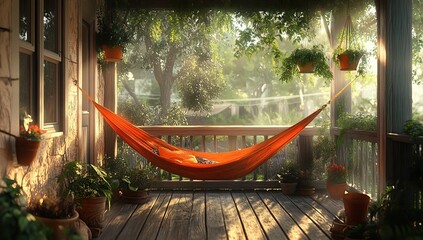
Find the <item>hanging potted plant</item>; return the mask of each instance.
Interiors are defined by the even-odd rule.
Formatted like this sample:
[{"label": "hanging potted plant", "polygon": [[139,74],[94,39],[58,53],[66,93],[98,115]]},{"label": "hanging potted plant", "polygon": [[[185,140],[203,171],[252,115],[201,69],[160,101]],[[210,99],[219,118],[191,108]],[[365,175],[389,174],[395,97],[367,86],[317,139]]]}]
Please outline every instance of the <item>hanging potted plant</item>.
[{"label": "hanging potted plant", "polygon": [[352,21],[350,15],[348,15],[343,29],[342,29],[339,40],[339,44],[334,51],[332,59],[339,67],[341,71],[353,71],[357,70],[357,67],[361,58],[364,58],[365,53],[358,45],[355,39],[354,30],[352,25]]},{"label": "hanging potted plant", "polygon": [[33,161],[37,155],[40,144],[46,131],[39,128],[37,124],[32,124],[33,121],[31,116],[25,113],[23,123],[20,127],[20,132],[19,137],[15,137],[16,139],[15,143],[17,159],[18,164],[24,166],[29,166]]},{"label": "hanging potted plant", "polygon": [[121,61],[123,57],[123,54],[126,50],[126,46],[131,40],[133,35],[128,26],[126,21],[126,17],[122,17],[119,15],[117,10],[112,8],[105,12],[99,12],[97,19],[97,26],[98,30],[96,36],[96,41],[99,52],[103,54],[104,61],[112,62]]},{"label": "hanging potted plant", "polygon": [[295,162],[294,162],[290,160],[287,160],[283,162],[281,167],[277,174],[281,187],[282,193],[286,195],[291,195],[295,193],[298,182],[299,174],[299,170]]},{"label": "hanging potted plant", "polygon": [[322,47],[316,45],[311,48],[299,48],[295,50],[284,60],[282,64],[281,75],[281,80],[287,82],[291,81],[295,75],[299,75],[301,73],[313,73],[317,75],[326,79],[330,79],[333,77],[328,64],[328,60],[323,51]]},{"label": "hanging potted plant", "polygon": [[326,185],[329,197],[333,198],[334,199],[342,199],[347,187],[346,180],[347,174],[345,166],[344,166],[340,164],[332,163],[327,169],[327,180]]}]

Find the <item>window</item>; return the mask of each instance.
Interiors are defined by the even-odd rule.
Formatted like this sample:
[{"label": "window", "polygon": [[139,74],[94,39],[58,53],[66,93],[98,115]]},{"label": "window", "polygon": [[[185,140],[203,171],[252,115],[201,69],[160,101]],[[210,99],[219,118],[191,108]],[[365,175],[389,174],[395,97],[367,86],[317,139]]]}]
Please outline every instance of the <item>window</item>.
[{"label": "window", "polygon": [[62,131],[63,128],[62,123],[63,113],[62,109],[63,98],[61,92],[63,86],[62,65],[62,0],[19,0],[19,9],[20,65],[20,118],[26,113],[30,114],[36,123],[50,132]]}]

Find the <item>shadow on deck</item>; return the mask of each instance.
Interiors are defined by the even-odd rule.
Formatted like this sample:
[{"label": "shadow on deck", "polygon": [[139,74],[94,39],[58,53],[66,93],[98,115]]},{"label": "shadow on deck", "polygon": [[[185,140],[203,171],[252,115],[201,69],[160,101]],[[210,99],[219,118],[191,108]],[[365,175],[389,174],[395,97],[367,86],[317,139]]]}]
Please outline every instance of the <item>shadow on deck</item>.
[{"label": "shadow on deck", "polygon": [[342,201],[331,200],[323,194],[316,194],[312,197],[304,196],[285,196],[279,191],[152,191],[145,203],[138,205],[115,202],[106,214],[105,224],[102,233],[97,239],[101,240],[112,239],[123,239],[127,240],[134,239],[206,239],[331,239],[329,230],[334,217],[343,206]]}]

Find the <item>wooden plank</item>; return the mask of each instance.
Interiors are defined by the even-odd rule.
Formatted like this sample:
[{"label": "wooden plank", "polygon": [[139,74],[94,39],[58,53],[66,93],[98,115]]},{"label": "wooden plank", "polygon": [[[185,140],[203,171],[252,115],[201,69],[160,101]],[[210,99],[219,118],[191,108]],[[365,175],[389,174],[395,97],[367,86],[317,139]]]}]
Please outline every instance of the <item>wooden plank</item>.
[{"label": "wooden plank", "polygon": [[343,208],[343,204],[341,200],[335,200],[331,199],[326,195],[317,195],[313,196],[313,199],[319,202],[325,208],[336,216],[339,210],[340,210]]},{"label": "wooden plank", "polygon": [[182,181],[175,181],[164,180],[153,183],[151,187],[153,189],[159,189],[163,190],[170,189],[168,190],[179,189],[200,189],[215,190],[219,189],[223,190],[238,189],[245,189],[249,190],[258,189],[281,188],[279,182],[275,180],[261,181],[237,180],[210,180],[202,181],[204,180]]},{"label": "wooden plank", "polygon": [[123,240],[130,239],[134,239],[138,236],[141,231],[142,228],[146,223],[147,218],[149,215],[153,205],[156,202],[159,195],[158,193],[149,193],[149,197],[145,203],[138,205],[138,206],[132,214],[132,215],[125,226],[126,227],[122,230],[117,239],[121,239]]},{"label": "wooden plank", "polygon": [[221,204],[220,203],[220,199],[219,194],[215,192],[210,192],[212,193],[206,193],[206,218],[207,234],[207,238],[210,239],[227,239],[225,228],[224,221]]},{"label": "wooden plank", "polygon": [[189,226],[190,226],[188,235],[188,239],[195,240],[201,240],[206,239],[207,234],[206,232],[205,211],[205,193],[203,192],[199,192],[201,193],[195,192],[193,198],[193,204],[192,211],[191,213]]},{"label": "wooden plank", "polygon": [[291,240],[298,239],[308,239],[307,237],[298,226],[296,223],[285,210],[278,203],[272,195],[271,193],[263,191],[262,190],[259,194],[263,201],[271,212],[274,217],[289,239],[293,239]]},{"label": "wooden plank", "polygon": [[158,234],[157,239],[187,239],[190,219],[192,208],[193,203],[191,202],[193,197],[192,192],[186,193],[178,192],[174,192],[171,199],[165,215],[161,225],[161,229]]},{"label": "wooden plank", "polygon": [[288,239],[280,227],[278,223],[269,211],[266,206],[261,200],[259,196],[258,196],[256,192],[247,192],[246,195],[261,224],[262,228],[264,229],[265,233],[269,239]]},{"label": "wooden plank", "polygon": [[220,197],[221,203],[224,219],[226,230],[227,235],[229,240],[234,239],[246,239],[241,220],[238,214],[238,212],[235,204],[231,194],[228,190],[224,192],[220,193]]},{"label": "wooden plank", "polygon": [[157,200],[154,204],[151,210],[150,214],[147,219],[148,224],[145,225],[142,229],[139,236],[138,235],[138,239],[156,239],[156,237],[160,229],[161,224],[170,200],[171,198],[171,192],[161,192]]},{"label": "wooden plank", "polygon": [[333,219],[327,218],[318,211],[311,206],[305,202],[301,196],[290,196],[291,201],[306,215],[315,223],[317,224],[317,225],[327,236],[329,238],[331,237],[331,233],[329,231]]},{"label": "wooden plank", "polygon": [[313,221],[310,220],[304,213],[299,210],[295,204],[291,202],[291,200],[281,193],[274,193],[273,195],[275,198],[297,223],[298,225],[310,239],[330,239],[321,231],[319,227],[315,225]]},{"label": "wooden plank", "polygon": [[320,204],[321,203],[312,198],[308,197],[303,197],[303,201],[307,203],[311,206],[317,211],[328,219],[332,221],[336,215],[338,213],[334,213],[330,211]]},{"label": "wooden plank", "polygon": [[262,228],[261,229],[260,223],[257,218],[249,202],[244,193],[240,192],[233,192],[232,195],[240,216],[240,218],[243,224],[246,236],[249,239],[266,239],[266,236]]},{"label": "wooden plank", "polygon": [[109,221],[108,222],[103,229],[103,231],[101,235],[100,235],[98,239],[105,240],[112,239],[116,239],[116,238],[121,231],[125,226],[126,223],[137,206],[136,204],[124,204],[120,202],[117,202],[112,205],[112,207],[111,211],[106,214]]}]

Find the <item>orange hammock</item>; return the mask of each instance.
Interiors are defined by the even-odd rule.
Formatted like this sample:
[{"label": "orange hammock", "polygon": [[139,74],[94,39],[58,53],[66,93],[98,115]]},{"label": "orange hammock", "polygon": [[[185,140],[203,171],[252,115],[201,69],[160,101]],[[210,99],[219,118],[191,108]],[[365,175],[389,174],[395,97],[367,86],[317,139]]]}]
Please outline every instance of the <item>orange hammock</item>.
[{"label": "orange hammock", "polygon": [[[262,142],[247,148],[226,152],[213,153],[209,152],[199,152],[183,148],[179,148],[151,135],[104,107],[95,102],[84,90],[77,86],[89,99],[94,105],[114,131],[135,150],[156,166],[169,172],[174,173],[187,178],[202,180],[225,180],[236,179],[246,175],[266,161],[298,135],[326,106],[326,104],[296,124],[276,135]],[[205,158],[214,162],[211,164],[201,164],[196,162],[196,157]],[[339,94],[349,86],[351,82],[346,86],[328,102],[329,105]]]}]

